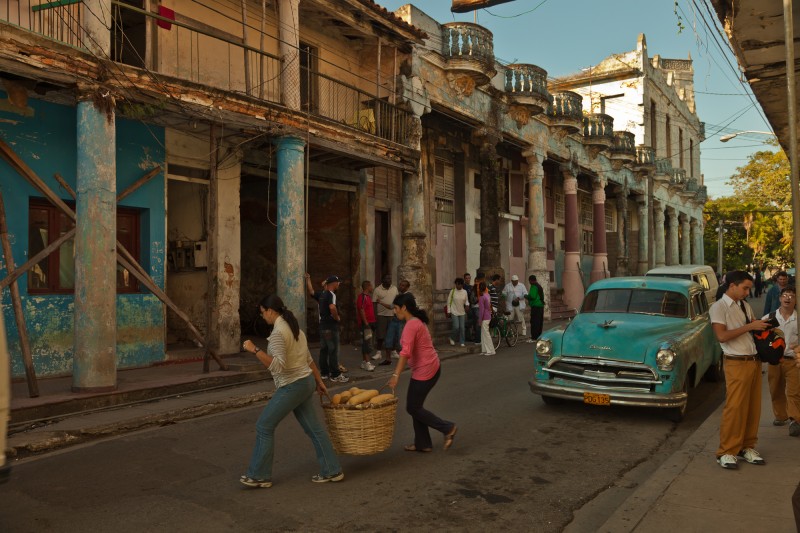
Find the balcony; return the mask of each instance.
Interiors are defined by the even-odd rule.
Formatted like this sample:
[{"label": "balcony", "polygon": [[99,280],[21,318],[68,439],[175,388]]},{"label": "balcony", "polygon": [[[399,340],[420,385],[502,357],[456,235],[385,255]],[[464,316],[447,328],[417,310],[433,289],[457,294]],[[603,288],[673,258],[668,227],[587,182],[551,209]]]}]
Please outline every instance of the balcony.
[{"label": "balcony", "polygon": [[547,90],[547,74],[545,70],[537,66],[529,64],[512,64],[507,66],[505,74],[505,91],[515,104],[523,106],[529,110],[531,116],[537,115],[546,110],[550,102],[550,96]]},{"label": "balcony", "polygon": [[676,192],[680,192],[684,191],[687,181],[686,172],[684,169],[672,168],[670,174],[669,185],[670,189]]},{"label": "balcony", "polygon": [[593,113],[583,116],[583,134],[584,136],[583,143],[589,147],[594,153],[610,148],[614,143],[613,118],[607,114],[597,113]]},{"label": "balcony", "polygon": [[[111,61],[128,67],[110,69],[116,73],[113,78],[127,85],[134,82],[125,71],[132,67],[142,69],[141,77],[165,87],[190,82],[208,90],[227,91],[255,103],[281,108],[281,112],[293,113],[285,108],[282,81],[286,67],[279,56],[266,50],[277,52],[278,44],[275,35],[260,34],[266,43],[262,49],[244,44],[241,37],[205,24],[191,24],[169,19],[116,0],[112,0]],[[357,87],[358,75],[328,66],[328,73],[302,67],[299,74],[299,99],[302,112],[397,144],[407,144],[411,116],[409,112],[394,105],[392,97],[375,98],[375,94]],[[85,50],[85,43],[81,40],[81,3],[61,5],[55,2],[38,6],[31,0],[19,0],[19,9],[7,10],[0,7],[0,22],[34,33],[79,50]],[[132,106],[124,103],[119,106],[120,113],[159,113],[145,106],[137,106],[134,100]],[[141,38],[148,27],[154,37],[152,43]],[[145,71],[145,57],[156,57]],[[341,80],[356,80],[348,84]]]},{"label": "balcony", "polygon": [[707,201],[708,197],[707,192],[707,187],[704,185],[700,186],[699,186],[695,196],[696,201],[703,204]]},{"label": "balcony", "polygon": [[645,171],[653,171],[655,168],[655,152],[653,148],[649,146],[641,144],[636,146],[636,160],[635,164],[636,170]]},{"label": "balcony", "polygon": [[457,76],[465,76],[471,78],[477,86],[486,85],[496,74],[492,32],[476,24],[463,22],[454,22],[442,24],[442,36],[443,46],[442,53],[446,61],[446,70]]},{"label": "balcony", "polygon": [[617,161],[625,164],[634,162],[637,158],[637,153],[634,134],[626,131],[613,131],[613,144],[611,148],[609,156],[612,161]]},{"label": "balcony", "polygon": [[554,92],[551,96],[551,102],[548,108],[547,114],[550,125],[563,131],[567,134],[576,133],[581,130],[583,123],[582,96],[576,93],[569,91]]}]

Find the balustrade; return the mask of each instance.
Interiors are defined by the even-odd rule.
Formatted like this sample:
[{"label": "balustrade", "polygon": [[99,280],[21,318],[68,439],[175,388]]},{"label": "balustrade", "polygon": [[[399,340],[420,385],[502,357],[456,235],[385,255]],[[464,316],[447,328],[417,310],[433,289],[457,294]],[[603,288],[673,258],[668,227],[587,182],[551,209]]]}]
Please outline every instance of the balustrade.
[{"label": "balustrade", "polygon": [[507,66],[505,74],[505,91],[515,103],[528,107],[532,115],[540,114],[549,106],[550,98],[546,84],[547,74],[545,70],[537,66],[528,64],[512,64]]},{"label": "balustrade", "polygon": [[583,116],[583,124],[584,144],[601,148],[607,148],[613,145],[614,141],[613,122],[613,118],[607,114],[597,113],[594,113]]},{"label": "balustrade", "polygon": [[494,66],[495,59],[493,47],[493,34],[485,28],[476,24],[464,22],[453,22],[442,25],[442,53],[447,63],[447,70],[471,77],[475,80],[477,85],[483,85],[489,82],[496,73]]},{"label": "balustrade", "polygon": [[613,131],[613,143],[610,155],[612,159],[619,160],[626,162],[632,162],[636,160],[637,154],[634,134],[626,131]]},{"label": "balustrade", "polygon": [[552,126],[558,127],[564,129],[569,133],[577,133],[582,127],[583,121],[582,98],[579,94],[569,91],[559,91],[551,94],[550,104],[547,111],[547,115]]}]

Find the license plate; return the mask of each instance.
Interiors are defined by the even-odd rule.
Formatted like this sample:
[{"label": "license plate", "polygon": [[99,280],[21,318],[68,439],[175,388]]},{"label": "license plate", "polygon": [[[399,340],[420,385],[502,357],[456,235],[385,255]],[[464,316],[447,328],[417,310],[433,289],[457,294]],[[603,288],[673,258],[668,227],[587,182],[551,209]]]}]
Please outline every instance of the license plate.
[{"label": "license plate", "polygon": [[610,396],[606,394],[601,394],[585,392],[584,395],[584,403],[594,405],[610,406]]}]

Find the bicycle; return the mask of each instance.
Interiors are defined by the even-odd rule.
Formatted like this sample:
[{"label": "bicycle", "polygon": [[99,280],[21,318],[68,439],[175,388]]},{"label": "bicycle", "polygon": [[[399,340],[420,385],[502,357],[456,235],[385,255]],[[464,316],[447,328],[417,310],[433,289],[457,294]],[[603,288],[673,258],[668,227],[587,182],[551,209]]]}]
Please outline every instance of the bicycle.
[{"label": "bicycle", "polygon": [[518,332],[517,323],[514,321],[510,321],[508,317],[509,312],[503,312],[505,314],[496,316],[496,324],[491,329],[491,339],[495,350],[499,349],[500,344],[502,339],[504,339],[509,347],[512,347],[516,345],[518,340]]}]

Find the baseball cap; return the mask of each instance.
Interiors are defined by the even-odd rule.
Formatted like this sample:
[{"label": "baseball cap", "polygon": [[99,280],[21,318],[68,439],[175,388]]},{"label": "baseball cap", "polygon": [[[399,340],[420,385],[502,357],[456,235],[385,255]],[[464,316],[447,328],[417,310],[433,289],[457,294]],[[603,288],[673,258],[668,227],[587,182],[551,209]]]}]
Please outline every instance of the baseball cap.
[{"label": "baseball cap", "polygon": [[511,280],[514,281],[518,281],[519,279],[517,275],[512,275]]},{"label": "baseball cap", "polygon": [[338,282],[341,280],[335,275],[331,275],[326,279],[325,283],[328,284],[336,282]]}]

